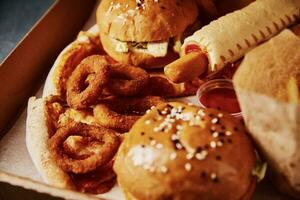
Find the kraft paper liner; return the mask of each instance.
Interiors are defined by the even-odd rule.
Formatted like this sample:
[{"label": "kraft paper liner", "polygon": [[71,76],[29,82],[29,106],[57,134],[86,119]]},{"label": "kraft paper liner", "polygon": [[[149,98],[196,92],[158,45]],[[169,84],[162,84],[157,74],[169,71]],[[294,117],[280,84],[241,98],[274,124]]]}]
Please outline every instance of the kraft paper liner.
[{"label": "kraft paper liner", "polygon": [[248,6],[242,9],[226,15],[212,22],[198,31],[186,39],[182,48],[184,50],[186,45],[190,43],[195,43],[199,45],[204,52],[207,52],[209,63],[209,70],[214,71],[219,70],[224,67],[228,63],[232,63],[244,56],[244,54],[262,42],[270,38],[286,27],[296,22],[300,17],[300,0],[257,0]]},{"label": "kraft paper liner", "polygon": [[291,76],[298,77],[299,81],[300,71],[300,56],[299,52],[300,46],[300,38],[298,37],[289,30],[284,30],[269,41],[254,49],[247,54],[235,75],[233,80],[246,125],[255,142],[267,160],[272,173],[273,179],[277,186],[286,193],[295,196],[300,197],[300,155],[299,151],[300,147],[300,104],[289,103],[286,85]]}]

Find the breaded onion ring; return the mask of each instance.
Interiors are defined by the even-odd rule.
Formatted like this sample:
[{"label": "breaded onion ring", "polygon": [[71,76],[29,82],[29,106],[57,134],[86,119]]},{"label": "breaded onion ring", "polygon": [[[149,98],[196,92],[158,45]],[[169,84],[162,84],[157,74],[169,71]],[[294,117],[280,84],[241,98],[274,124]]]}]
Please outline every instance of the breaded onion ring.
[{"label": "breaded onion ring", "polygon": [[[49,141],[49,147],[51,154],[53,158],[62,169],[67,172],[72,172],[76,174],[82,173],[86,173],[96,169],[98,167],[106,165],[114,156],[120,144],[120,141],[115,131],[102,127],[88,125],[81,123],[77,123],[73,122],[63,127],[59,128],[53,137]],[[88,137],[91,144],[96,142],[98,143],[97,148],[92,151],[89,155],[85,154],[84,156],[77,157],[73,155],[70,155],[63,150],[63,143],[67,140],[69,136],[77,136]]]},{"label": "breaded onion ring", "polygon": [[67,101],[70,107],[78,109],[83,109],[95,103],[109,79],[109,64],[104,56],[94,55],[95,56],[90,56],[84,59],[77,67],[73,72],[67,83]]},{"label": "breaded onion ring", "polygon": [[110,66],[110,80],[108,86],[109,90],[114,94],[118,96],[130,96],[138,94],[139,92],[147,86],[150,77],[149,75],[144,69],[130,65],[128,65],[117,63],[119,64],[114,64]]},{"label": "breaded onion ring", "polygon": [[108,192],[115,184],[116,182],[116,175],[113,170],[112,168],[113,164],[113,160],[106,165],[99,168],[91,172],[84,174],[71,174],[71,177],[76,185],[76,186],[79,192],[80,191],[85,193],[100,194]]},{"label": "breaded onion ring", "polygon": [[99,104],[94,108],[94,116],[99,125],[119,131],[124,132],[129,131],[132,126],[135,122],[138,119],[149,109],[154,106],[165,101],[161,97],[153,96],[147,96],[142,98],[120,98],[111,100],[105,103]]}]

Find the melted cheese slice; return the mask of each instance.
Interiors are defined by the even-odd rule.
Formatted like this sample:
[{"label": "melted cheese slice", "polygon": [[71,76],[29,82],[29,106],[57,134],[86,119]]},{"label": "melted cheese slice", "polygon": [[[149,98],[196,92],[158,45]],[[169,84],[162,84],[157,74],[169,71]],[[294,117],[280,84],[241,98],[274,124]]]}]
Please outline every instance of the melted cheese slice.
[{"label": "melted cheese slice", "polygon": [[162,42],[151,42],[147,43],[147,48],[138,48],[130,45],[130,43],[117,40],[113,38],[110,38],[115,47],[115,51],[122,53],[126,53],[130,51],[137,52],[145,53],[151,55],[155,57],[163,57],[167,55],[168,49],[168,41]]}]

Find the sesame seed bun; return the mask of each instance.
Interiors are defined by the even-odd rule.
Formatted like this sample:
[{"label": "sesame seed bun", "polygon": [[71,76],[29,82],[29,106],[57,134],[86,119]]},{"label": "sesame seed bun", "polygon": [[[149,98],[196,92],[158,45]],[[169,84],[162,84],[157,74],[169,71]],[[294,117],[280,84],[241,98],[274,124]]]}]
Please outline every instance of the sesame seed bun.
[{"label": "sesame seed bun", "polygon": [[167,55],[163,57],[156,57],[146,52],[134,50],[130,48],[127,52],[116,52],[115,42],[109,41],[112,39],[127,42],[156,42],[169,41],[170,38],[182,35],[188,28],[196,22],[198,14],[198,8],[196,2],[193,0],[147,0],[141,1],[125,0],[102,0],[97,10],[97,23],[99,27],[104,48],[109,55],[119,62],[137,65],[146,68],[154,68],[163,67],[167,64],[177,59],[179,55],[173,51],[173,48],[169,46]]},{"label": "sesame seed bun", "polygon": [[128,198],[126,199],[149,199],[156,200],[161,199],[192,200],[196,199],[223,200],[250,200],[256,185],[256,179],[252,174],[256,160],[253,146],[242,123],[229,115],[213,109],[201,110],[195,106],[191,106],[181,103],[163,103],[152,109],[145,115],[135,123],[133,127],[127,135],[117,154],[114,169],[117,174],[118,182]]},{"label": "sesame seed bun", "polygon": [[193,0],[158,0],[157,2],[154,0],[143,0],[139,7],[138,1],[130,0],[102,0],[97,11],[97,22],[101,32],[114,38],[123,41],[147,42],[156,41],[162,41],[183,33],[188,26],[194,23],[198,15],[198,10],[196,2]]}]

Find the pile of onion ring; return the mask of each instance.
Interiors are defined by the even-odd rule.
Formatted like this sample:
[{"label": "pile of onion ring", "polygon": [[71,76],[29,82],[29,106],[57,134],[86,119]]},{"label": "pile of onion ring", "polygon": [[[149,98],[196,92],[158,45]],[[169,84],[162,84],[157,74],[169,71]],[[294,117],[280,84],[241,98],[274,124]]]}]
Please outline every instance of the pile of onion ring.
[{"label": "pile of onion ring", "polygon": [[108,91],[112,96],[131,96],[136,95],[147,86],[150,77],[148,73],[144,70],[140,68],[134,66],[121,64],[117,63],[113,63],[109,60],[107,56],[94,55],[86,58],[77,66],[71,75],[67,83],[67,101],[70,107],[78,109],[84,109],[95,104],[103,95],[103,93]]},{"label": "pile of onion ring", "polygon": [[[58,129],[56,133],[50,138],[49,143],[49,148],[51,155],[56,161],[59,166],[66,172],[71,172],[75,174],[82,174],[90,172],[98,168],[99,167],[104,166],[111,161],[117,151],[119,146],[121,142],[115,131],[102,127],[73,122],[69,124]],[[73,142],[69,142],[69,144],[76,143],[77,138],[77,145],[82,147],[76,149],[76,145],[70,145],[66,148],[67,144],[64,143],[68,140],[67,139],[72,136],[76,138],[73,138]],[[80,151],[81,148],[84,151]]]}]

